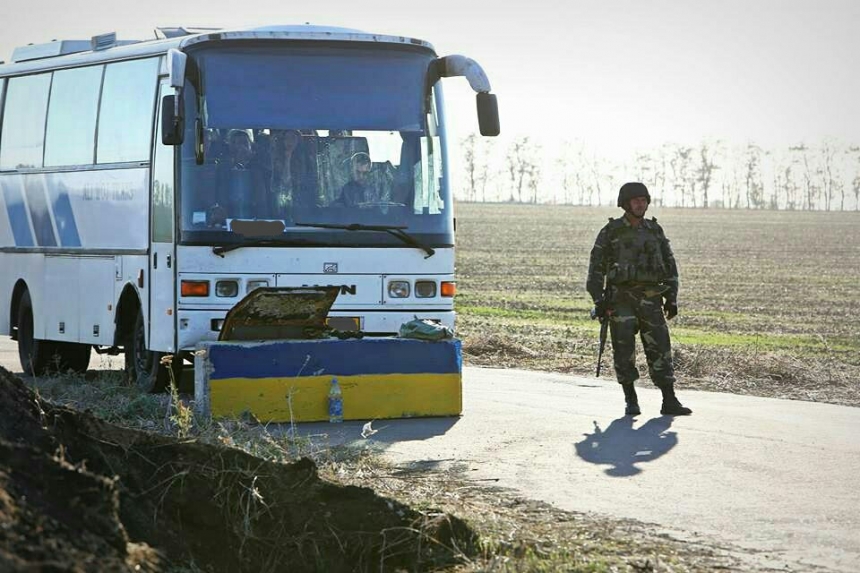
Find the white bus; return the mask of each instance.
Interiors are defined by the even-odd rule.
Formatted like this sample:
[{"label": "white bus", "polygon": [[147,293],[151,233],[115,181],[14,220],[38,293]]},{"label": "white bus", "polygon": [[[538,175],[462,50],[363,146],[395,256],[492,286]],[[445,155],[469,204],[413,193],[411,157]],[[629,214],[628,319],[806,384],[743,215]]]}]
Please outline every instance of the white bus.
[{"label": "white bus", "polygon": [[421,40],[369,34],[347,29],[295,26],[231,30],[160,29],[152,41],[117,42],[114,35],[96,36],[90,42],[60,41],[16,49],[11,62],[0,68],[0,332],[17,340],[22,367],[37,376],[50,368],[86,370],[92,350],[125,355],[128,373],[145,391],[161,390],[169,377],[160,359],[166,352],[186,357],[199,341],[216,339],[227,311],[255,287],[337,285],[342,290],[328,318],[335,328],[382,336],[395,334],[402,323],[416,316],[454,326],[454,220],[440,77],[465,76],[477,93],[479,126],[484,135],[498,135],[498,111],[485,74],[478,64],[462,56],[437,57],[431,45]]}]

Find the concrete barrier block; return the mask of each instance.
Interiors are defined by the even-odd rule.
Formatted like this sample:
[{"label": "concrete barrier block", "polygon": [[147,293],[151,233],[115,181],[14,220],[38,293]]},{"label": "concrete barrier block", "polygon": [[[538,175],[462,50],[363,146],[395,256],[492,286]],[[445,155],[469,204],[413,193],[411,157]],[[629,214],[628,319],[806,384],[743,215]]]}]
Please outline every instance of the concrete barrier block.
[{"label": "concrete barrier block", "polygon": [[248,411],[264,422],[319,421],[328,420],[328,394],[332,377],[337,377],[342,390],[344,419],[353,420],[459,415],[462,410],[462,360],[460,340],[432,342],[395,338],[367,339],[286,340],[259,342],[207,342],[200,345],[201,352],[195,362],[195,397],[199,413],[216,417],[236,416]]}]

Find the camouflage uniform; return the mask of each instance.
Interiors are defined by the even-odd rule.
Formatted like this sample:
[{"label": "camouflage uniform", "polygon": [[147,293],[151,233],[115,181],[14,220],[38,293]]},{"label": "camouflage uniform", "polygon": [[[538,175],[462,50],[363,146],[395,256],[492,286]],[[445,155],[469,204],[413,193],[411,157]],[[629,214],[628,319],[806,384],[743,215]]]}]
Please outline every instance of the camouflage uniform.
[{"label": "camouflage uniform", "polygon": [[[643,219],[636,228],[624,217],[610,220],[599,233],[591,253],[586,289],[595,301],[605,299],[611,309],[610,328],[616,376],[620,384],[632,384],[639,377],[635,362],[635,334],[639,333],[643,344],[651,378],[655,385],[662,388],[671,388],[675,381],[672,360],[670,336],[663,310],[663,301],[673,304],[677,302],[679,282],[677,265],[667,238],[655,219]],[[604,298],[604,284],[608,288]]]}]

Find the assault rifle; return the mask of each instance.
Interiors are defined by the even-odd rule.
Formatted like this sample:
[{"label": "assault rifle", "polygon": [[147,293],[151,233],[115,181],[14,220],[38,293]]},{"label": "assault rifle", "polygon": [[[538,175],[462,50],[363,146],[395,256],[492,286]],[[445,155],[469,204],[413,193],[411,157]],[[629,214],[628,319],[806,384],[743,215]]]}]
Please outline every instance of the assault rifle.
[{"label": "assault rifle", "polygon": [[[602,365],[602,358],[605,348],[607,336],[607,331],[609,324],[609,311],[605,310],[602,316],[598,316],[598,309],[596,306],[591,312],[591,319],[594,320],[596,319],[600,321],[599,345],[599,349],[596,372],[596,377],[599,378]],[[603,300],[606,300],[607,291],[606,293],[605,291]]]}]

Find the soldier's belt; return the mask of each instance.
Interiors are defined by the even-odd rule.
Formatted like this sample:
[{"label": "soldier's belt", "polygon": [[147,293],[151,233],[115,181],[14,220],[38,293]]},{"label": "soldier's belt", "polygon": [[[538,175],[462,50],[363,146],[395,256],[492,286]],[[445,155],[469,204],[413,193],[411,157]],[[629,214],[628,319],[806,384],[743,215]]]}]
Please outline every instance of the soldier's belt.
[{"label": "soldier's belt", "polygon": [[669,286],[660,284],[650,283],[625,283],[623,284],[613,285],[618,291],[648,297],[658,296],[667,292],[670,288]]}]

